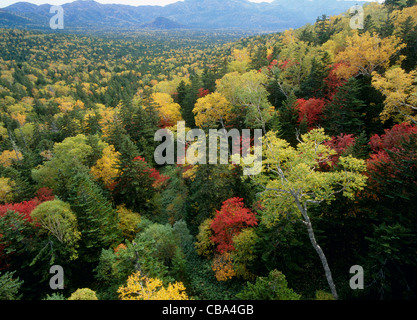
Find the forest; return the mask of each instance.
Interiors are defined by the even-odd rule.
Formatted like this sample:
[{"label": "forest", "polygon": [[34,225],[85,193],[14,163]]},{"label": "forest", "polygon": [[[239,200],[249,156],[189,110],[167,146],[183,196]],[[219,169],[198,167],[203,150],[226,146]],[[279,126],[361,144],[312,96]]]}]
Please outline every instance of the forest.
[{"label": "forest", "polygon": [[[233,31],[148,31],[132,33],[84,34],[0,29],[0,300],[398,300],[417,299],[417,1],[391,1],[365,4],[363,28],[350,28],[351,14],[318,17],[315,23],[277,33],[247,36]],[[167,128],[176,135],[181,120],[188,131],[196,127],[208,134],[210,129],[262,129],[262,171],[256,175],[243,175],[243,164],[156,164],[154,153],[160,142],[155,140],[156,131]],[[51,288],[51,267],[60,266],[64,272],[64,285]],[[363,270],[363,285],[352,289],[353,266]]]}]

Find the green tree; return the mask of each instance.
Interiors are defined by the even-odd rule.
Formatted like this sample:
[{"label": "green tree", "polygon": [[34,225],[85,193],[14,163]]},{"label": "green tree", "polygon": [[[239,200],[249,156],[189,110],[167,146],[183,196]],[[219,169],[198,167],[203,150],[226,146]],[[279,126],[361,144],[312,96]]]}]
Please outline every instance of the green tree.
[{"label": "green tree", "polygon": [[96,137],[87,136],[80,134],[78,136],[66,138],[63,142],[54,144],[53,153],[53,157],[38,168],[32,170],[32,177],[37,182],[40,187],[48,187],[55,191],[58,189],[59,184],[67,182],[73,177],[74,173],[88,170],[88,167],[94,165],[97,160],[101,158],[103,149],[106,147],[106,144]]},{"label": "green tree", "polygon": [[257,277],[255,283],[246,282],[247,283],[243,291],[238,294],[237,297],[244,300],[300,300],[301,296],[295,292],[290,288],[288,288],[288,284],[285,276],[280,271],[276,270],[272,270],[267,277]]},{"label": "green tree", "polygon": [[97,261],[100,248],[106,248],[117,245],[120,241],[121,236],[121,232],[118,228],[118,213],[112,206],[110,202],[104,195],[102,191],[89,175],[81,173],[74,176],[69,187],[71,192],[67,200],[77,217],[79,227],[82,237],[80,243],[80,255],[88,261]]},{"label": "green tree", "polygon": [[326,278],[333,296],[337,299],[337,292],[325,254],[317,242],[308,211],[309,207],[324,202],[330,202],[335,198],[335,194],[340,193],[349,198],[353,198],[357,190],[362,190],[365,186],[366,177],[362,173],[365,169],[365,162],[351,157],[340,157],[339,166],[344,169],[339,171],[326,172],[319,170],[321,163],[329,163],[330,157],[335,152],[323,143],[331,138],[324,134],[324,129],[314,129],[301,137],[301,141],[296,148],[291,147],[287,141],[277,138],[275,132],[268,132],[263,143],[267,146],[264,151],[264,173],[254,178],[266,189],[262,195],[263,205],[265,209],[265,213],[262,217],[263,222],[271,226],[276,221],[286,216],[301,217],[302,222],[306,226],[311,243],[318,255],[324,269]]},{"label": "green tree", "polygon": [[68,257],[70,261],[76,259],[78,256],[77,250],[79,241],[81,237],[81,234],[78,230],[77,216],[72,212],[69,204],[59,200],[54,200],[52,201],[44,202],[38,206],[31,212],[31,216],[35,224],[39,224],[41,229],[40,236],[44,233],[49,236],[53,236],[69,253]]},{"label": "green tree", "polygon": [[362,115],[364,112],[365,103],[360,98],[360,83],[352,76],[344,85],[340,87],[330,103],[326,105],[323,113],[324,119],[324,126],[327,132],[331,135],[338,135],[342,133],[351,134],[359,134],[362,130],[364,126],[364,122],[362,119]]},{"label": "green tree", "polygon": [[135,144],[130,140],[129,136],[126,136],[122,142],[119,150],[120,154],[116,166],[119,172],[118,176],[115,180],[115,186],[112,192],[115,203],[119,205],[124,204],[130,209],[142,215],[145,213],[151,213],[153,209],[153,205],[150,200],[152,199],[155,193],[155,189],[153,187],[154,178],[150,175],[150,165],[139,156],[139,152]]},{"label": "green tree", "polygon": [[23,282],[18,278],[20,277],[14,278],[14,276],[15,272],[6,272],[3,274],[0,273],[0,300],[20,300],[22,296],[19,292],[21,286],[22,286]]},{"label": "green tree", "polygon": [[276,127],[271,129],[278,131],[279,136],[289,142],[293,146],[297,145],[297,140],[298,118],[299,118],[298,111],[296,107],[296,101],[297,99],[294,93],[290,93],[292,94],[283,102],[281,106],[277,112],[277,123]]},{"label": "green tree", "polygon": [[71,295],[68,299],[69,300],[98,300],[96,293],[92,290],[88,288],[81,288],[83,289],[78,289],[74,292]]}]

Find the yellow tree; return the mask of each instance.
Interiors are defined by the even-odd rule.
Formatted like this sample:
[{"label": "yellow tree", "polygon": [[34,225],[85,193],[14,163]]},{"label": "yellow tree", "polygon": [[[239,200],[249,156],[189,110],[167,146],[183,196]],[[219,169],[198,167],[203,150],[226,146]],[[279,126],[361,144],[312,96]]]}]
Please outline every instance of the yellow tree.
[{"label": "yellow tree", "polygon": [[220,123],[225,130],[225,123],[232,118],[232,105],[223,95],[218,92],[214,92],[210,94],[198,99],[192,112],[195,114],[195,122],[197,126],[202,127],[210,127],[216,124]]},{"label": "yellow tree", "polygon": [[15,186],[15,182],[5,177],[0,177],[0,203],[7,203],[12,201],[13,199],[13,189]]},{"label": "yellow tree", "polygon": [[400,39],[394,36],[384,38],[380,38],[377,34],[370,34],[368,31],[360,35],[357,30],[353,30],[351,36],[347,37],[346,42],[346,46],[345,51],[339,52],[335,58],[335,63],[343,63],[342,67],[338,68],[337,73],[340,77],[347,79],[353,76],[362,75],[370,76],[377,68],[388,68],[392,57],[405,47],[405,44],[402,44]]},{"label": "yellow tree", "polygon": [[250,61],[251,63],[250,55],[247,49],[243,48],[244,49],[233,49],[231,56],[232,60],[228,65],[228,72],[236,72],[243,73],[247,71]]},{"label": "yellow tree", "polygon": [[167,126],[171,126],[176,124],[177,122],[182,120],[182,116],[180,111],[181,107],[178,103],[175,103],[172,97],[166,93],[156,92],[151,95],[151,99],[152,105],[156,108],[159,113],[161,123]]},{"label": "yellow tree", "polygon": [[375,72],[373,74],[372,85],[386,97],[384,104],[384,108],[380,116],[382,121],[385,121],[391,118],[399,118],[399,122],[410,121],[417,125],[417,70],[411,71],[409,74],[399,67],[389,69],[383,76]]},{"label": "yellow tree", "polygon": [[15,151],[5,150],[0,154],[0,164],[5,167],[8,167],[12,165],[14,163],[12,162],[18,161],[23,158],[22,153],[19,151],[17,151],[17,154]]},{"label": "yellow tree", "polygon": [[90,170],[93,177],[97,180],[101,180],[107,188],[111,187],[115,180],[119,176],[119,171],[116,166],[120,153],[115,151],[114,145],[109,145],[103,149],[103,155]]},{"label": "yellow tree", "polygon": [[119,296],[121,300],[189,300],[189,299],[185,291],[186,290],[184,286],[181,282],[176,282],[165,287],[160,279],[156,278],[149,278],[143,275],[139,271],[128,277],[126,286],[123,286],[118,289]]}]

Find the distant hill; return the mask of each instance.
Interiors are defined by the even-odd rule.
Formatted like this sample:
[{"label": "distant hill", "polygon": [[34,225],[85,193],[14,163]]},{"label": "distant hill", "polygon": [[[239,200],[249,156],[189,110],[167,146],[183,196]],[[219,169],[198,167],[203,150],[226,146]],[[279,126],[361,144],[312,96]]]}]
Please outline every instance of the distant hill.
[{"label": "distant hill", "polygon": [[141,24],[141,28],[150,29],[161,29],[165,30],[178,29],[183,29],[187,28],[187,26],[177,23],[174,21],[170,19],[162,17],[159,17],[149,23]]},{"label": "distant hill", "polygon": [[[339,14],[346,11],[353,5],[367,3],[363,1],[309,0],[275,0],[270,3],[256,3],[245,0],[186,0],[163,6],[133,6],[114,4],[101,4],[92,0],[84,1],[79,1],[63,4],[64,12],[64,22],[65,28],[113,29],[139,29],[143,28],[162,29],[192,28],[205,29],[233,29],[271,31],[279,31],[289,28],[296,28],[308,23],[313,23],[317,17],[325,14],[330,15]],[[48,29],[50,18],[54,15],[49,13],[50,5],[36,5],[24,2],[20,2],[1,9],[0,26],[5,27],[17,27]]]}]

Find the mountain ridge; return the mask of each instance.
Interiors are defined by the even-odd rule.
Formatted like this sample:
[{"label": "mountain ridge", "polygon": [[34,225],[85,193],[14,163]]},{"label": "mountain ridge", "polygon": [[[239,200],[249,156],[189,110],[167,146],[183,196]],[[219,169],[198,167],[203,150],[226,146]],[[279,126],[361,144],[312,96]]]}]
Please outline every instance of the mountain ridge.
[{"label": "mountain ridge", "polygon": [[[231,29],[281,31],[288,28],[297,28],[307,23],[313,23],[318,16],[339,14],[346,11],[353,5],[366,3],[363,1],[354,2],[348,1],[320,0],[294,0],[290,1],[276,0],[270,3],[265,2],[257,3],[246,0],[184,0],[163,6],[151,5],[142,5],[136,6],[117,4],[102,4],[93,0],[85,1],[79,0],[63,4],[65,27],[70,28],[117,29],[140,29],[152,23],[158,18],[164,18],[173,21],[167,27],[177,24],[186,28],[209,29]],[[8,19],[0,19],[0,27],[12,27],[21,23],[22,27],[33,28],[49,29],[49,21],[53,15],[49,11],[51,5],[36,5],[25,2],[18,2],[2,9],[3,15],[8,14]],[[16,16],[14,25],[8,22]],[[19,21],[19,17],[24,19]]]}]

